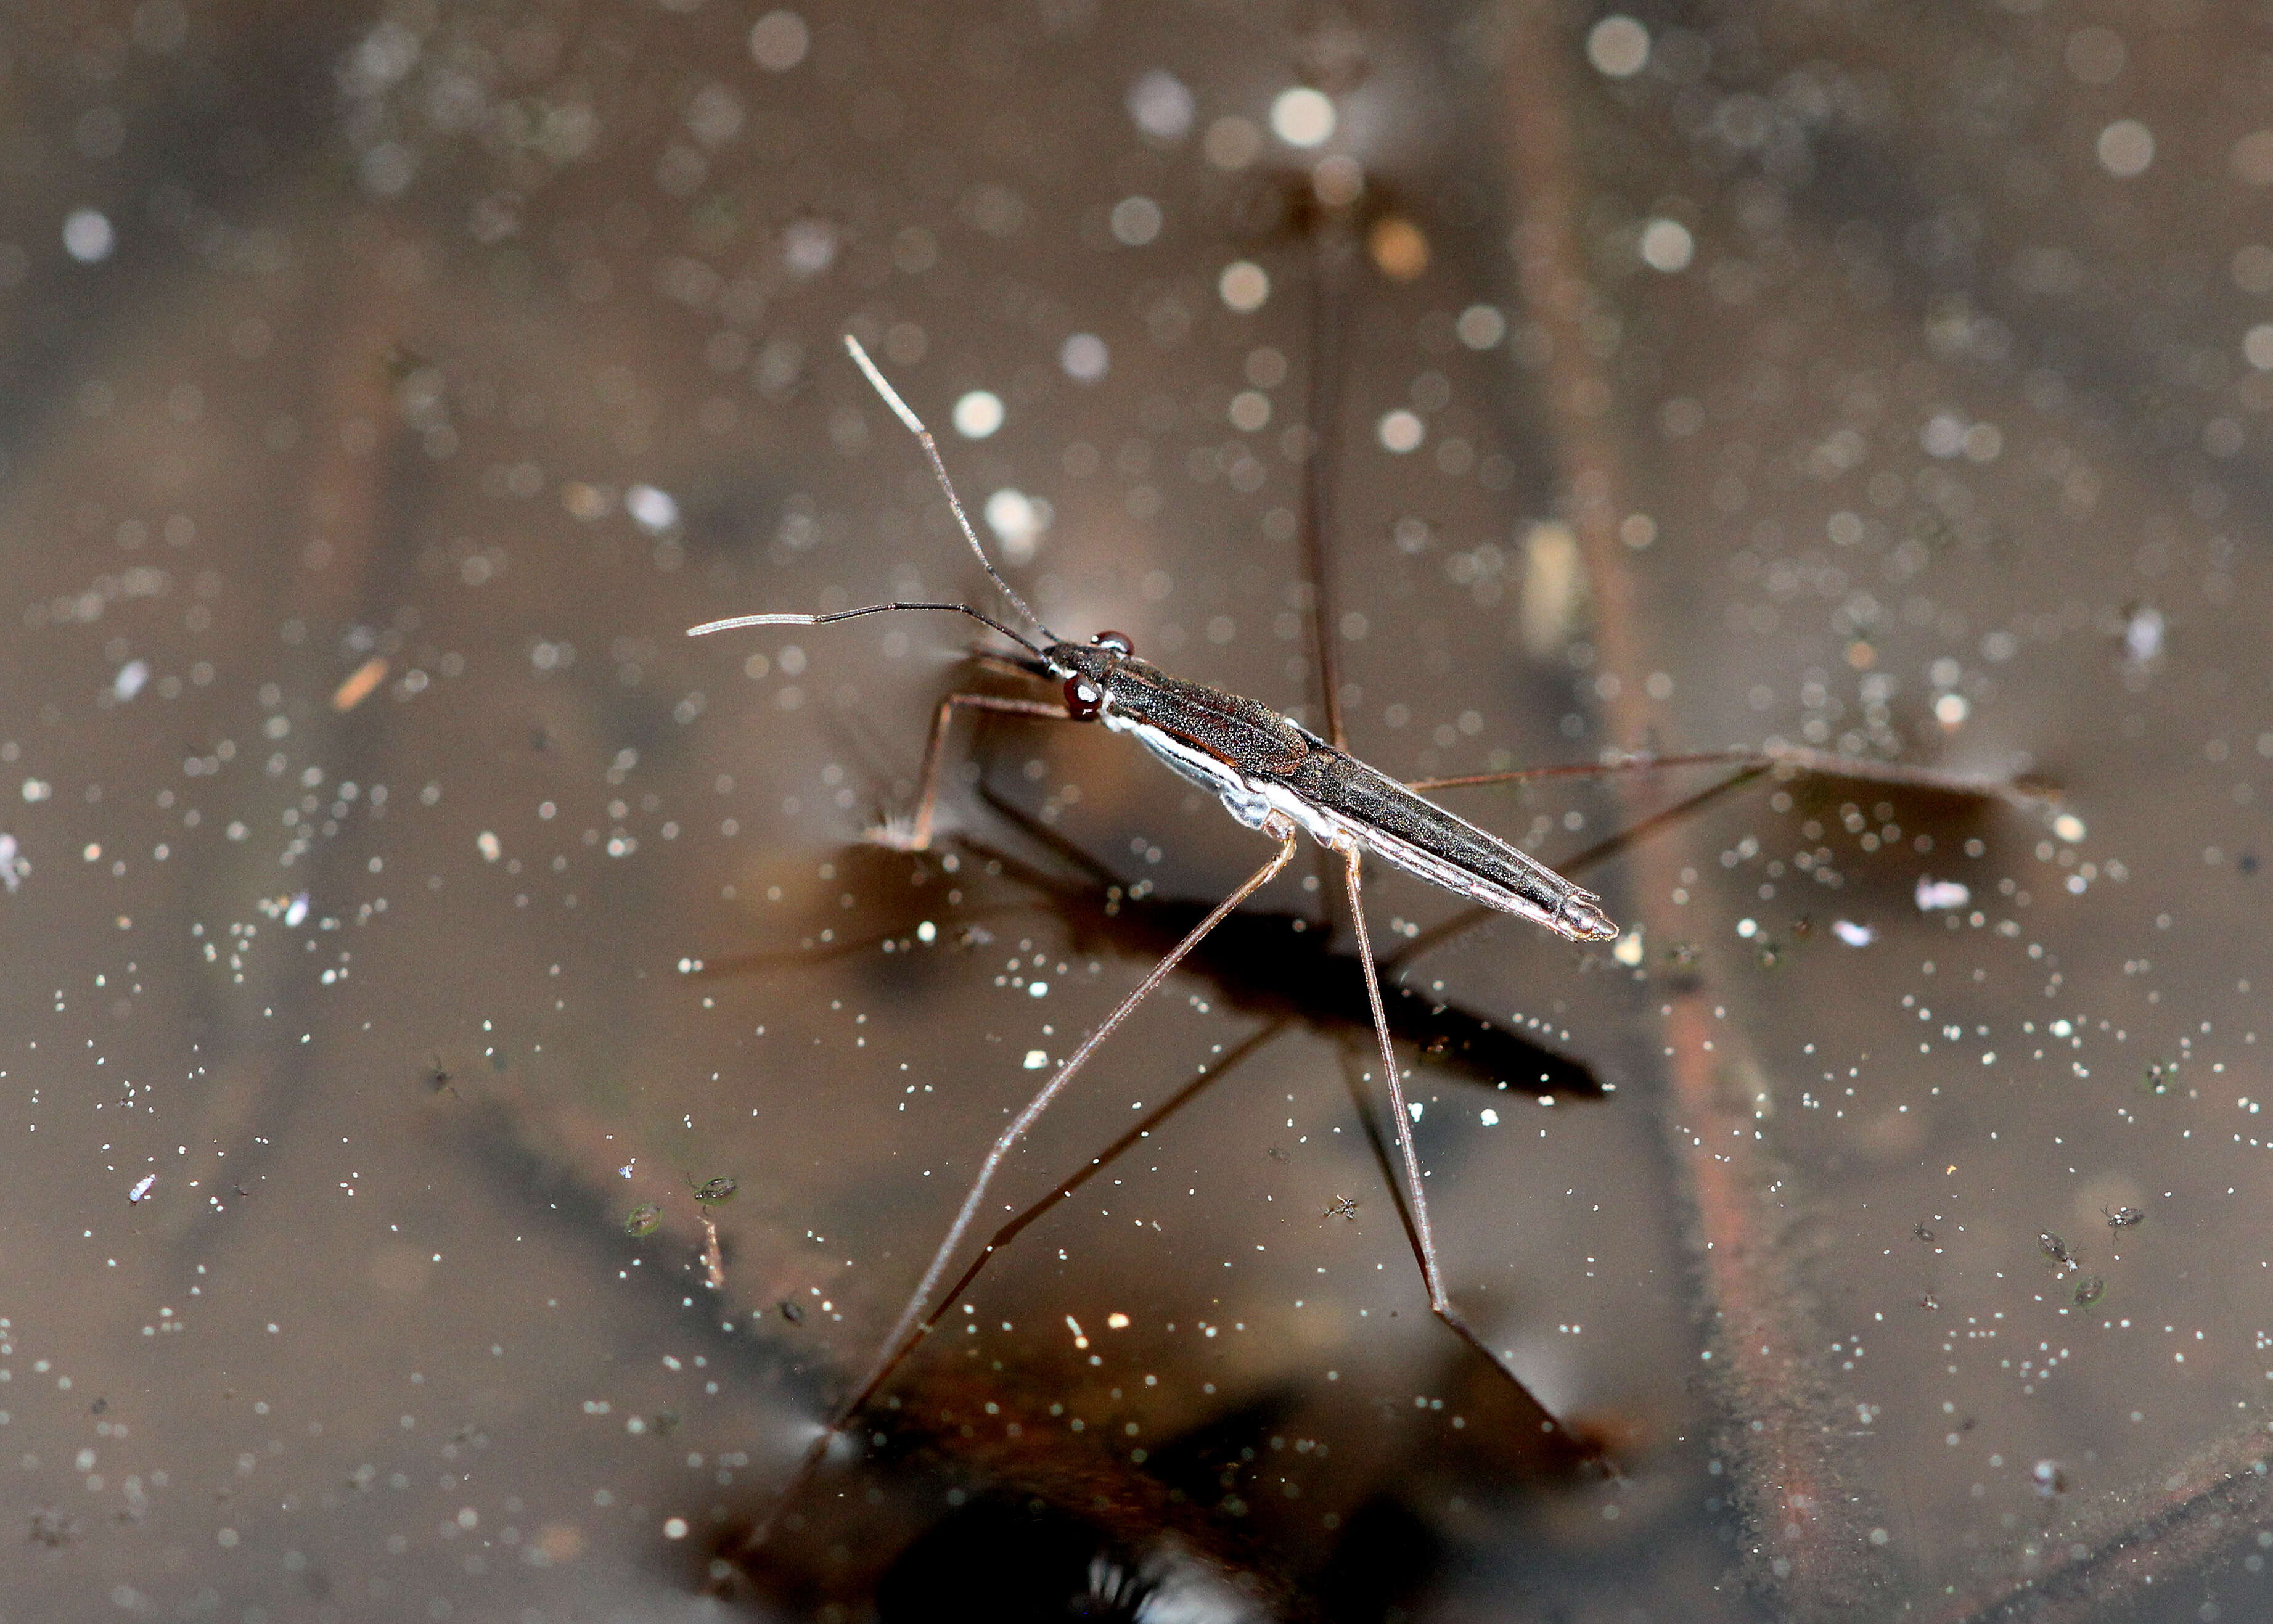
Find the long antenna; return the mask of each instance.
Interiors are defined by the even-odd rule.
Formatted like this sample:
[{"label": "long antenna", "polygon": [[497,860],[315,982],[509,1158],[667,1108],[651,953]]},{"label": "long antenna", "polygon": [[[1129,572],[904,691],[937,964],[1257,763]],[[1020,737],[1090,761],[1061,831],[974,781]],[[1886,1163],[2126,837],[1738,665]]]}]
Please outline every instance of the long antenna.
[{"label": "long antenna", "polygon": [[776,612],[746,614],[708,622],[688,628],[688,636],[701,636],[721,631],[769,625],[817,626],[880,613],[914,610],[956,612],[979,621],[1038,656],[1046,658],[1043,650],[1027,638],[967,605],[951,602],[889,602],[821,614]]},{"label": "long antenna", "polygon": [[1063,641],[1047,628],[999,572],[983,547],[968,520],[930,432],[889,382],[852,335],[844,335],[845,348],[877,392],[921,444],[964,536],[991,579],[1020,613],[1054,643]]}]

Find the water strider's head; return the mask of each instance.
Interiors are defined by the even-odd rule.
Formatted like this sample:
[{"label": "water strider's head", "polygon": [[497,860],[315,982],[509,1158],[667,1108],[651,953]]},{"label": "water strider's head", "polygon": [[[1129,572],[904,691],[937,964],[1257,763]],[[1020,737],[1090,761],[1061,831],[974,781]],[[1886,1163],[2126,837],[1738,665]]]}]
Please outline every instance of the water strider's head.
[{"label": "water strider's head", "polygon": [[1089,644],[1053,641],[1042,652],[1050,675],[1064,680],[1063,698],[1068,712],[1075,720],[1097,720],[1110,703],[1110,675],[1121,662],[1133,655],[1133,643],[1126,635],[1112,630],[1099,633]]}]

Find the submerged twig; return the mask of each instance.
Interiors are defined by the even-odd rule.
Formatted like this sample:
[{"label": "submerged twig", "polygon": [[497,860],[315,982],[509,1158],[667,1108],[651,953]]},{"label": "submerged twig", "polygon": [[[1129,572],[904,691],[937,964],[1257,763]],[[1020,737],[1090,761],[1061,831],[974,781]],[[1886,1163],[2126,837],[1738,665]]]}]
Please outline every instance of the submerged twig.
[{"label": "submerged twig", "polygon": [[[1886,1557],[1867,1541],[1872,1508],[1848,1475],[1820,1399],[1825,1388],[1807,1351],[1823,1344],[1797,1289],[1796,1262],[1781,1233],[1794,1203],[1789,1175],[1759,1131],[1752,1107],[1760,1072],[1737,1026],[1714,1019],[1714,996],[1701,973],[1665,993],[1666,1126],[1694,1207],[1691,1244],[1701,1274],[1714,1368],[1721,1372],[1731,1460],[1752,1537],[1746,1543],[1752,1577],[1797,1617],[1831,1616],[1888,1585]],[[1566,76],[1572,49],[1560,9],[1541,2],[1512,8],[1503,44],[1502,125],[1524,304],[1549,340],[1536,397],[1546,425],[1561,509],[1577,538],[1594,607],[1594,637],[1603,671],[1639,673],[1657,670],[1647,613],[1619,534],[1631,485],[1610,406],[1617,385],[1585,330],[1594,301],[1584,213],[1593,192],[1579,162],[1575,89]],[[1632,851],[1632,907],[1656,933],[1688,855],[1678,838],[1638,844]],[[1659,734],[1658,707],[1640,680],[1625,681],[1603,703],[1613,738],[1639,743]]]}]

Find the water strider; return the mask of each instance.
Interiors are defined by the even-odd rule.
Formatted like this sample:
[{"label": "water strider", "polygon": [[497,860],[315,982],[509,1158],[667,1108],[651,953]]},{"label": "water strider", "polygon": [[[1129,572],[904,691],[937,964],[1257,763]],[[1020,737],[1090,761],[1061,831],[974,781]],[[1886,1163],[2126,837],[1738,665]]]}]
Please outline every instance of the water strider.
[{"label": "water strider", "polygon": [[[970,524],[931,434],[850,335],[845,346],[873,387],[923,447],[964,538],[990,579],[1040,641],[963,602],[887,602],[821,614],[770,612],[730,617],[689,628],[690,636],[755,626],[816,626],[891,612],[954,612],[985,625],[1024,652],[987,658],[1060,686],[1059,701],[966,693],[947,695],[935,711],[912,820],[878,832],[883,843],[914,851],[929,846],[946,737],[958,709],[1097,724],[1129,735],[1180,776],[1215,793],[1235,820],[1275,839],[1278,851],[1184,935],[1066,1059],[995,1139],[921,1279],[859,1381],[812,1445],[787,1486],[793,1492],[845,1423],[866,1405],[938,1317],[926,1313],[1005,1161],[1100,1046],[1215,928],[1292,861],[1302,831],[1341,860],[1369,1010],[1388,1090],[1414,1247],[1435,1314],[1529,1398],[1517,1372],[1469,1327],[1451,1301],[1436,1249],[1422,1177],[1362,907],[1362,861],[1369,853],[1492,911],[1523,917],[1571,943],[1608,942],[1620,934],[1597,897],[1504,840],[1425,800],[1417,789],[1512,781],[1542,774],[1509,772],[1401,785],[1341,748],[1338,719],[1331,741],[1255,701],[1174,676],[1137,657],[1128,637],[1108,630],[1081,644],[1052,632],[999,572]],[[1812,753],[1796,765],[1978,792],[1996,787]],[[1737,750],[1677,759],[1682,763],[1734,764],[1752,777],[1782,759]],[[954,1288],[956,1294],[986,1260],[983,1253]],[[1559,1425],[1542,1410],[1542,1432],[1559,1434]],[[752,1546],[767,1537],[770,1517],[750,1536]],[[1545,770],[1549,773],[1607,771],[1595,766]],[[1674,764],[1637,758],[1609,766]]]}]

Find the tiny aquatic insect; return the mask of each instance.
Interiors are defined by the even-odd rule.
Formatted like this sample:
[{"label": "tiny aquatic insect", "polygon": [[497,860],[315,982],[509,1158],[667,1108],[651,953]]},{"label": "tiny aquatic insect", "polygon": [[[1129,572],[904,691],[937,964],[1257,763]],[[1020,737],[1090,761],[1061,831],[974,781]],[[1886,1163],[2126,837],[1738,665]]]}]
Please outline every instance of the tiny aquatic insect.
[{"label": "tiny aquatic insect", "polygon": [[[1437,1256],[1420,1163],[1362,906],[1362,861],[1369,854],[1492,911],[1523,917],[1572,944],[1608,942],[1621,934],[1593,894],[1507,842],[1425,800],[1418,790],[1513,781],[1533,774],[1505,771],[1405,786],[1351,756],[1340,745],[1336,684],[1324,681],[1331,741],[1250,699],[1173,676],[1137,657],[1129,637],[1108,630],[1078,644],[1052,632],[996,568],[969,523],[932,435],[850,335],[844,344],[871,385],[922,446],[964,538],[993,583],[1040,641],[963,602],[886,602],[825,613],[769,612],[724,618],[689,628],[690,636],[756,626],[817,626],[892,612],[956,613],[988,628],[1024,652],[990,658],[1060,686],[1059,701],[950,693],[935,711],[912,820],[878,832],[881,843],[911,851],[929,847],[946,736],[958,709],[1097,724],[1132,737],[1179,776],[1214,793],[1238,823],[1271,836],[1279,848],[1260,868],[1200,919],[1080,1043],[995,1139],[917,1286],[858,1383],[808,1449],[783,1496],[784,1503],[848,1421],[865,1408],[939,1317],[932,1304],[1004,1162],[1099,1047],[1212,930],[1291,862],[1302,831],[1340,858],[1369,1013],[1389,1097],[1412,1243],[1434,1313],[1537,1408],[1508,1362],[1470,1327],[1451,1301]],[[1776,755],[1738,751],[1630,764],[1725,763],[1753,777],[1780,763],[1976,792],[1995,787],[1944,781],[1933,773],[1796,751]],[[1562,1426],[1542,1411],[1541,1431],[1570,1441]],[[985,1261],[982,1255],[948,1295],[952,1301]],[[751,1534],[746,1547],[764,1542],[770,1516]],[[1354,1200],[1328,1210],[1353,1217]],[[1544,772],[1603,771],[1594,766]]]},{"label": "tiny aquatic insect", "polygon": [[916,850],[929,846],[945,734],[957,708],[1094,723],[1129,734],[1177,774],[1214,793],[1238,822],[1272,836],[1279,850],[1192,929],[1077,1047],[996,1139],[925,1274],[858,1387],[814,1445],[791,1483],[800,1481],[844,1422],[865,1406],[920,1337],[925,1312],[1006,1159],[1101,1044],[1211,930],[1292,861],[1301,831],[1341,857],[1358,950],[1389,1096],[1417,1258],[1436,1316],[1520,1387],[1520,1380],[1452,1307],[1437,1254],[1420,1166],[1361,900],[1362,856],[1369,853],[1493,910],[1519,915],[1573,943],[1609,941],[1619,935],[1598,898],[1507,842],[1454,816],[1262,703],[1175,677],[1136,658],[1129,638],[1109,630],[1080,645],[1052,633],[995,568],[970,524],[929,432],[849,334],[845,346],[869,381],[925,449],[964,538],[995,586],[1044,640],[1040,643],[965,604],[889,602],[828,613],[765,613],[728,618],[692,628],[689,635],[764,625],[818,626],[877,613],[924,610],[960,613],[995,631],[1031,656],[1009,663],[1061,687],[1061,703],[970,694],[949,695],[935,715],[913,824],[893,842]]},{"label": "tiny aquatic insect", "polygon": [[2040,1232],[2038,1238],[2039,1248],[2046,1256],[2062,1266],[2072,1268],[2079,1267],[2079,1260],[2064,1238],[2053,1232]]},{"label": "tiny aquatic insect", "polygon": [[2127,1206],[2110,1209],[2103,1206],[2102,1212],[2111,1228],[2119,1229],[2135,1225],[2142,1222],[2146,1215],[2142,1209]]},{"label": "tiny aquatic insect", "polygon": [[1321,1214],[1322,1219],[1339,1217],[1354,1222],[1356,1219],[1360,1204],[1355,1198],[1336,1195],[1330,1206]]}]

